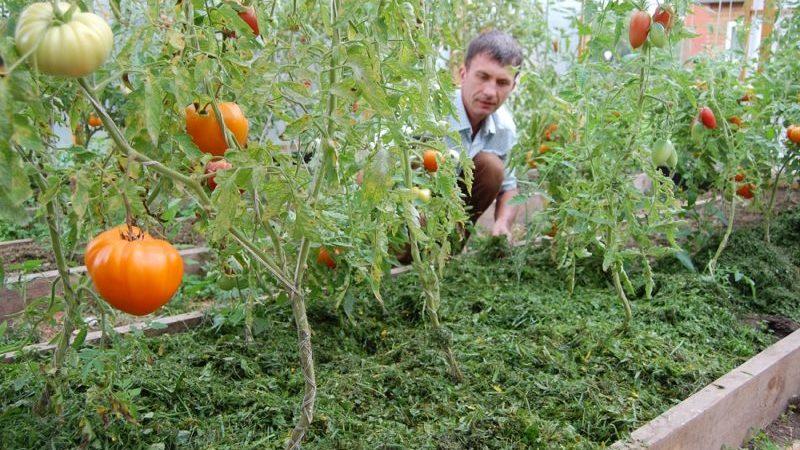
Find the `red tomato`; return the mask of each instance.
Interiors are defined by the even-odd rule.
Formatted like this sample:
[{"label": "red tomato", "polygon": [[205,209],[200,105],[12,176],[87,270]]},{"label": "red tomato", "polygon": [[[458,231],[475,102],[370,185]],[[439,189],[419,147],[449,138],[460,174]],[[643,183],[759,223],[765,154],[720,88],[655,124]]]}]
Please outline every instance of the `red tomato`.
[{"label": "red tomato", "polygon": [[739,182],[745,181],[744,180],[745,178],[745,174],[743,173],[739,173],[734,176],[734,181]]},{"label": "red tomato", "polygon": [[423,165],[426,170],[432,173],[437,171],[439,166],[440,154],[438,151],[432,150],[426,150],[423,154]]},{"label": "red tomato", "polygon": [[712,129],[716,129],[717,125],[716,119],[714,113],[709,107],[705,106],[700,109],[700,119],[703,125],[707,128]]},{"label": "red tomato", "polygon": [[87,270],[99,295],[115,308],[134,315],[143,315],[151,313],[168,302],[181,284],[183,273],[183,261],[179,253],[169,242],[154,238],[135,226],[129,234],[127,225],[120,225],[98,235],[87,246],[84,259]]},{"label": "red tomato", "polygon": [[250,6],[245,9],[245,10],[238,13],[239,17],[245,22],[249,25],[253,32],[256,36],[260,35],[259,27],[256,13],[254,7]]},{"label": "red tomato", "polygon": [[631,17],[629,27],[629,38],[632,49],[636,49],[642,46],[646,40],[650,29],[651,19],[648,13],[644,11],[635,11]]},{"label": "red tomato", "polygon": [[674,14],[671,6],[658,6],[653,15],[653,21],[659,23],[664,27],[665,31],[669,32],[673,24],[674,18]]},{"label": "red tomato", "polygon": [[[220,158],[209,161],[206,165],[205,170],[205,174],[214,173],[220,170],[225,170],[233,168],[232,164],[227,161],[223,158]],[[215,181],[215,176],[211,176],[206,179],[207,183],[209,187],[212,191],[217,187],[217,183]]]},{"label": "red tomato", "polygon": [[335,269],[336,263],[329,253],[325,247],[321,247],[318,254],[317,259],[317,264],[323,264],[327,266],[331,269]]},{"label": "red tomato", "polygon": [[752,183],[748,183],[739,187],[736,191],[737,195],[743,198],[748,199],[752,199],[754,196],[755,185]]}]

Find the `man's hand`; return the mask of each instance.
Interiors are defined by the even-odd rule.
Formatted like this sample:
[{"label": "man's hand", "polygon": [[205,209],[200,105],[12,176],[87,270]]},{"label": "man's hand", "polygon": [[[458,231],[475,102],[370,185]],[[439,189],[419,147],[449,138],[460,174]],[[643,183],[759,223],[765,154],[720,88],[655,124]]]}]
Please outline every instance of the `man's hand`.
[{"label": "man's hand", "polygon": [[507,204],[509,200],[519,193],[517,189],[512,189],[512,190],[501,193],[496,200],[495,221],[492,227],[492,235],[495,236],[505,235],[511,243],[512,238],[511,229],[513,223],[516,215],[516,208]]},{"label": "man's hand", "polygon": [[496,221],[493,225],[491,232],[493,236],[499,236],[504,235],[508,238],[509,243],[512,242],[512,235],[511,230],[507,223],[501,222]]}]

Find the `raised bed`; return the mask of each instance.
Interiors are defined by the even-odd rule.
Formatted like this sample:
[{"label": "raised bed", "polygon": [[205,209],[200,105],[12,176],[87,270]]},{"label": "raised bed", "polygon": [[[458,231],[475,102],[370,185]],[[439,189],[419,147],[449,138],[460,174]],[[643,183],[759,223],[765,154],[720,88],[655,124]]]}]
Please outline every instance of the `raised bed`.
[{"label": "raised bed", "polygon": [[725,446],[738,448],[749,440],[755,432],[768,426],[784,412],[792,398],[800,395],[800,329],[776,343],[682,402],[633,432],[628,440],[615,443],[611,448],[620,449],[719,449]]}]

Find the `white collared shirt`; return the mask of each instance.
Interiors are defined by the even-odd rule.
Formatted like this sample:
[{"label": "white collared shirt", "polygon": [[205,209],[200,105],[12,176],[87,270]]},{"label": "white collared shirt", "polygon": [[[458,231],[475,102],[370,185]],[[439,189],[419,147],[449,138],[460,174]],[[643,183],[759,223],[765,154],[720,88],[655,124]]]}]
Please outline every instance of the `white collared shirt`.
[{"label": "white collared shirt", "polygon": [[[462,152],[466,151],[469,158],[474,158],[480,151],[493,153],[499,156],[503,162],[507,164],[509,153],[517,142],[516,127],[512,116],[504,104],[484,120],[479,130],[472,139],[472,128],[463,103],[461,90],[457,89],[453,100],[456,110],[457,116],[448,118],[452,131],[458,132],[461,137],[461,143],[454,142],[450,137],[446,137],[446,145],[451,149]],[[517,180],[513,170],[506,166],[501,192],[517,188]]]}]

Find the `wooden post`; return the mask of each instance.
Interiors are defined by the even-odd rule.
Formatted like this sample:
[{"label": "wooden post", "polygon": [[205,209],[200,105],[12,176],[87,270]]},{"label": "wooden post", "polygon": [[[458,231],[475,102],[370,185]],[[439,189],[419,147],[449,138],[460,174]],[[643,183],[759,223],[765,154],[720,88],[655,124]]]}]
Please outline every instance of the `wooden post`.
[{"label": "wooden post", "polygon": [[753,12],[753,0],[745,0],[743,8],[745,14],[744,21],[744,33],[745,37],[744,48],[744,54],[741,71],[739,77],[740,81],[744,81],[747,73],[747,67],[749,58],[750,44],[750,37]]},{"label": "wooden post", "polygon": [[761,32],[761,37],[760,52],[758,69],[759,73],[763,69],[763,65],[770,56],[770,47],[769,43],[765,43],[769,38],[772,33],[777,16],[777,9],[775,5],[775,0],[765,0],[764,8],[763,21]]}]

